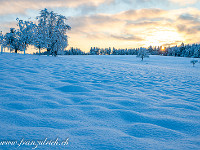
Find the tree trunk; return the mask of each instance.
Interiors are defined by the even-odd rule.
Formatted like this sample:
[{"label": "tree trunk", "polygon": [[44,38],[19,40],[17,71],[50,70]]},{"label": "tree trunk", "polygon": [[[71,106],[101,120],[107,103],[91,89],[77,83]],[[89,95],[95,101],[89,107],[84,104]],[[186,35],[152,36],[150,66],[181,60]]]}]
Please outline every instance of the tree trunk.
[{"label": "tree trunk", "polygon": [[50,54],[50,48],[47,48],[47,56],[51,55]]},{"label": "tree trunk", "polygon": [[40,47],[39,49],[39,56],[40,54]]},{"label": "tree trunk", "polygon": [[26,54],[25,51],[26,49],[24,47],[24,56]]},{"label": "tree trunk", "polygon": [[1,44],[1,55],[3,52],[3,46]]},{"label": "tree trunk", "polygon": [[17,53],[17,49],[15,49],[15,53]]},{"label": "tree trunk", "polygon": [[57,51],[54,51],[54,55],[56,58],[57,55]]}]

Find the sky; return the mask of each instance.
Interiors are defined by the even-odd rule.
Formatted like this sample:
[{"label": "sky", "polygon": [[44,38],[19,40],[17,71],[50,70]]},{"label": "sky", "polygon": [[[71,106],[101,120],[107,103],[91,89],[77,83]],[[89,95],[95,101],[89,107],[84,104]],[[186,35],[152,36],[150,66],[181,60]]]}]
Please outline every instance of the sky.
[{"label": "sky", "polygon": [[62,14],[68,18],[67,23],[71,26],[71,30],[67,32],[69,45],[67,49],[71,47],[77,47],[84,51],[89,51],[91,47],[96,47],[105,48],[109,47],[122,48],[132,48],[154,46],[170,46],[179,45],[183,42],[187,44],[198,43],[200,42],[200,0],[0,0],[0,29],[4,34],[9,31],[9,28],[16,27],[17,22],[16,18],[24,20],[30,20],[34,21],[39,14],[40,10],[46,8],[58,14]]}]

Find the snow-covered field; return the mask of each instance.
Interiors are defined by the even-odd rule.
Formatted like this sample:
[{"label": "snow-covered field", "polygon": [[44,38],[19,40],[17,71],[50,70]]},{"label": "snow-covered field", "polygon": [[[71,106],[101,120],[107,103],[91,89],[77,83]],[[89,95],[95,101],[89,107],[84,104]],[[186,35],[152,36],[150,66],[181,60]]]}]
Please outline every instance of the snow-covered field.
[{"label": "snow-covered field", "polygon": [[[143,61],[133,56],[63,56],[53,57],[11,54],[2,54],[0,57],[0,140],[14,140],[21,141],[24,137],[24,140],[36,141],[45,139],[63,141],[69,138],[68,145],[37,146],[37,149],[50,149],[87,150],[91,149],[106,150],[117,150],[124,149],[128,150],[139,149],[146,149],[164,150],[162,149],[196,150],[200,150],[200,64],[198,63],[193,68],[189,58],[181,58],[158,56],[151,56]],[[0,145],[0,149],[31,149],[35,146],[27,146],[23,145],[17,148],[17,146]]]}]

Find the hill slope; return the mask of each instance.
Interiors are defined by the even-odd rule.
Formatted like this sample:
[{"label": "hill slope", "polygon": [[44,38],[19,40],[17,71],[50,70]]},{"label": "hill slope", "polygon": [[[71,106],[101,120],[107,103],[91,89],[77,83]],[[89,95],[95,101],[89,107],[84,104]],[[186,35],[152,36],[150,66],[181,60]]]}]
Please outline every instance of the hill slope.
[{"label": "hill slope", "polygon": [[[17,140],[18,142],[22,139],[27,140],[43,140],[47,138],[54,141],[57,137],[59,142],[69,137],[68,145],[64,146],[38,146],[38,149],[108,149],[112,150],[127,149],[185,149],[200,149],[200,65],[192,66],[189,58],[183,58],[152,56],[143,62],[134,56],[69,56],[51,57],[26,55],[4,54],[0,56],[0,127],[0,136],[1,140]],[[11,149],[17,148],[17,145],[13,146],[0,145],[0,149]],[[22,145],[18,149],[30,149],[34,147]]]}]

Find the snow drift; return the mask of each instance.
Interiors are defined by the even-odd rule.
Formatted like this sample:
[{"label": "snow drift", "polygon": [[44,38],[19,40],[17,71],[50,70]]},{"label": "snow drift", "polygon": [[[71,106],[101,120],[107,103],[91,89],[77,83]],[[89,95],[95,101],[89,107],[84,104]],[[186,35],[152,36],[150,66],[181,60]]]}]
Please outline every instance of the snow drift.
[{"label": "snow drift", "polygon": [[[42,140],[46,138],[53,140],[55,139],[62,140],[69,138],[68,145],[62,146],[49,145],[36,147],[39,149],[105,149],[109,150],[130,149],[193,149],[200,149],[200,70],[200,66],[198,63],[194,68],[190,63],[191,58],[182,58],[155,56],[151,56],[143,61],[133,56],[65,56],[53,57],[10,54],[2,54],[0,57],[0,104],[0,140]],[[0,145],[0,149],[17,149],[17,146],[5,145]],[[18,149],[31,149],[35,146],[24,146],[18,147]]]}]

